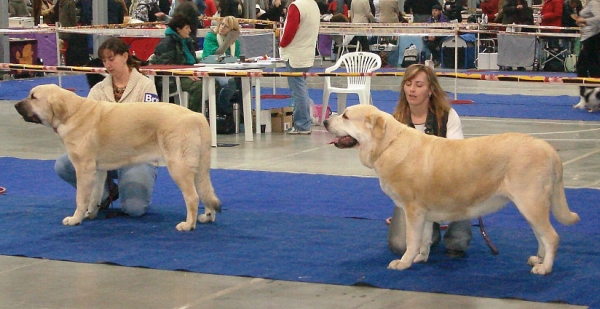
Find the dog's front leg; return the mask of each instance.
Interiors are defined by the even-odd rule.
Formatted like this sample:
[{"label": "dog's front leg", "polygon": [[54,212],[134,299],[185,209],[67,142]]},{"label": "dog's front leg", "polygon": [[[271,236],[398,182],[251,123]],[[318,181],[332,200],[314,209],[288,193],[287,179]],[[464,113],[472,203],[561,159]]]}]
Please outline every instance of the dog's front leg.
[{"label": "dog's front leg", "polygon": [[[415,260],[419,254],[426,221],[425,220],[425,214],[417,211],[412,207],[405,207],[405,217],[407,229],[406,238],[407,249],[401,259],[392,261],[387,268],[391,269],[402,270],[409,268]],[[431,230],[429,233],[431,239]]]},{"label": "dog's front leg", "polygon": [[419,253],[413,261],[413,263],[426,262],[428,259],[432,242],[433,222],[425,221],[421,242],[421,245]]},{"label": "dog's front leg", "polygon": [[91,197],[90,201],[87,207],[87,211],[85,215],[85,219],[92,219],[96,218],[105,188],[104,189],[107,176],[107,171],[97,171],[95,177],[94,186],[92,190]]},{"label": "dog's front leg", "polygon": [[76,191],[76,209],[73,216],[63,218],[63,225],[73,226],[81,223],[85,216],[88,210],[88,206],[92,197],[92,193],[94,189],[97,171],[94,164],[92,168],[82,164],[77,164],[73,162],[76,172],[77,186]]}]

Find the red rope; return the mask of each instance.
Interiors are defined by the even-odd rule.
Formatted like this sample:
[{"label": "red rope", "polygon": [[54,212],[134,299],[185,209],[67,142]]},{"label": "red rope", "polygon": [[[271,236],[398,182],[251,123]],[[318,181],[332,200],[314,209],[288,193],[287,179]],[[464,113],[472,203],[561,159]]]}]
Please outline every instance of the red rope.
[{"label": "red rope", "polygon": [[0,187],[0,195],[6,193],[6,188],[2,187]]}]

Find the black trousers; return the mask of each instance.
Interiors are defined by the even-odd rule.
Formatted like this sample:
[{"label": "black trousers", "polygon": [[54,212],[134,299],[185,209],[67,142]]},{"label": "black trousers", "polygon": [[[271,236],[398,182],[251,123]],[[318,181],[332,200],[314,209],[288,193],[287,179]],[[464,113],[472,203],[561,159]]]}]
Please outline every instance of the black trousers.
[{"label": "black trousers", "polygon": [[600,77],[600,33],[599,33],[581,42],[582,47],[576,64],[576,71],[578,77]]}]

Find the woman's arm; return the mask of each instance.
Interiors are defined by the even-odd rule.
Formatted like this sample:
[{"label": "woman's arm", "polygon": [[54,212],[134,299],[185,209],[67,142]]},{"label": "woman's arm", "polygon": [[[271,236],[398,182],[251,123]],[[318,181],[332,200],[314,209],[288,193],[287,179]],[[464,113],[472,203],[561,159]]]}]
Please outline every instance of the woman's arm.
[{"label": "woman's arm", "polygon": [[[239,31],[231,30],[226,36],[224,40],[223,46],[219,46],[213,54],[217,54],[217,55],[225,53],[226,50],[235,42],[236,42],[240,34],[240,32]],[[235,54],[234,50],[233,52],[232,50],[232,54]]]},{"label": "woman's arm", "polygon": [[463,139],[464,137],[462,128],[462,124],[458,114],[457,113],[453,108],[449,112],[447,124],[447,129],[446,138],[451,139]]}]

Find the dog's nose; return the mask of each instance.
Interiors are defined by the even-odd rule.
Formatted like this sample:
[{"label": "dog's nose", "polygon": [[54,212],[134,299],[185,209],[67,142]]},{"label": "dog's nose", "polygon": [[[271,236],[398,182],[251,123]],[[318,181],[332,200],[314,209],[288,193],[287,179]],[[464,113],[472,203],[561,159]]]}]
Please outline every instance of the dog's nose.
[{"label": "dog's nose", "polygon": [[324,126],[327,130],[329,124],[329,120],[324,120],[323,123]]}]

